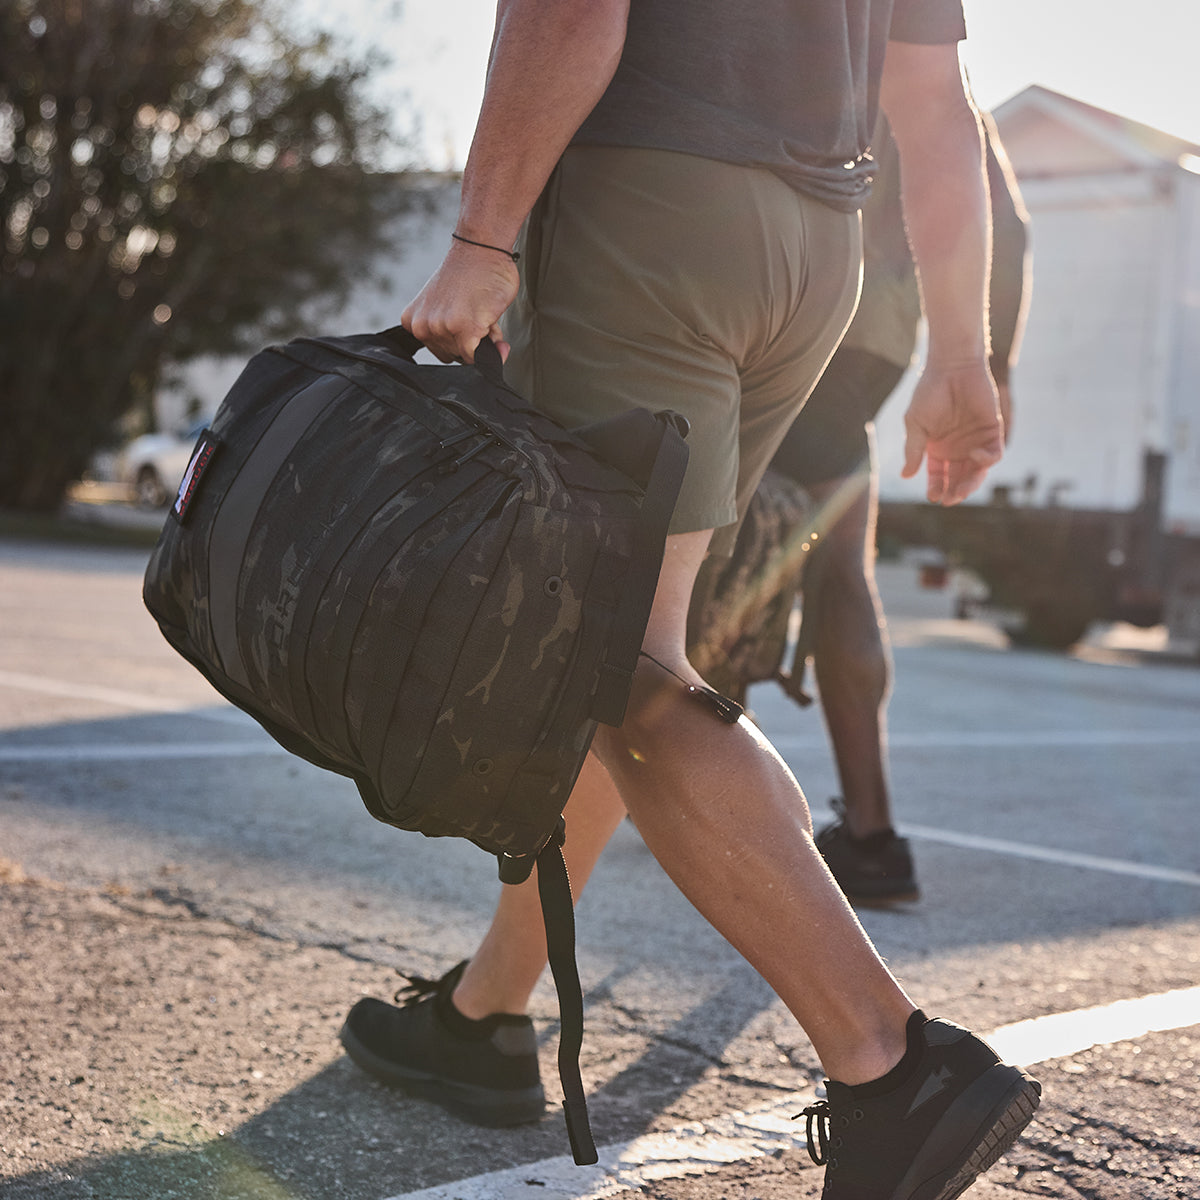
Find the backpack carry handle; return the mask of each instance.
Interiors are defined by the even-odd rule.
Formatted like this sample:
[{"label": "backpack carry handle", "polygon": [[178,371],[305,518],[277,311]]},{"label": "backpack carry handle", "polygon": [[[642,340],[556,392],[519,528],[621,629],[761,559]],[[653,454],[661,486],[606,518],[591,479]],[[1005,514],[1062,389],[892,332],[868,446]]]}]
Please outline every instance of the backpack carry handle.
[{"label": "backpack carry handle", "polygon": [[[484,337],[478,344],[475,351],[475,366],[489,381],[498,386],[505,386],[503,371],[503,363],[498,349],[492,339]],[[424,348],[424,344],[410,331],[402,325],[396,325],[380,332],[378,336],[392,342],[406,358],[412,359],[418,351]]]}]

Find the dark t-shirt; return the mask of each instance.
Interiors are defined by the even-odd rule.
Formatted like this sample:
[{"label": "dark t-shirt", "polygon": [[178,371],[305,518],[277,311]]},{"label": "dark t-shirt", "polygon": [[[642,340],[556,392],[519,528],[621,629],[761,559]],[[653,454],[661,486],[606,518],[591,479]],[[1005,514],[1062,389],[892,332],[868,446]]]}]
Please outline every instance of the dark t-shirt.
[{"label": "dark t-shirt", "polygon": [[867,153],[876,116],[883,59],[888,40],[933,44],[954,43],[966,36],[961,0],[632,0],[624,53],[611,85],[575,137],[575,144],[616,145],[673,150],[772,170],[794,187],[845,211],[859,207],[868,189],[873,166]]}]

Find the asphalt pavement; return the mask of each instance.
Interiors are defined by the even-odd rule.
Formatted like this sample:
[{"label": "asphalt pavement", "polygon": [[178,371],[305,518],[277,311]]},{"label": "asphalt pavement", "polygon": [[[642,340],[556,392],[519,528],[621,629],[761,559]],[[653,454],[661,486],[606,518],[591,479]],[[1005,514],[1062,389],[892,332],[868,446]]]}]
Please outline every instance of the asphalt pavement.
[{"label": "asphalt pavement", "polygon": [[[470,952],[496,894],[491,862],[467,844],[426,841],[373,823],[348,784],[284,755],[167,648],[138,602],[145,551],[0,542],[0,1193],[4,1200],[389,1200],[396,1197],[564,1200],[804,1200],[819,1195],[821,1174],[805,1153],[795,1097],[810,1097],[822,1074],[807,1040],[767,989],[676,893],[630,828],[620,830],[579,909],[580,967],[589,1004],[583,1066],[602,1163],[598,1172],[563,1165],[566,1137],[553,1105],[542,1123],[514,1131],[480,1130],[373,1083],[342,1056],[335,1033],[358,994],[390,995],[404,970],[436,975]],[[893,784],[902,821],[913,838],[924,897],[904,910],[861,913],[882,954],[923,1006],[985,1032],[1062,1013],[1077,1014],[1035,1052],[1046,1099],[1026,1138],[967,1195],[985,1200],[1022,1195],[1113,1200],[1198,1200],[1200,1188],[1200,924],[1200,668],[1165,660],[1155,633],[1106,628],[1071,657],[1013,648],[993,625],[952,620],[952,595],[919,591],[912,568],[898,564],[881,575],[896,644],[897,686],[891,712]],[[803,782],[820,822],[837,784],[816,709],[802,712],[768,686],[751,694],[758,718]],[[1183,1004],[1157,1033],[1130,1026],[1078,1038],[1081,1009],[1121,1015],[1120,1003],[1167,995]],[[547,983],[534,996],[548,1091],[555,1096],[555,993]]]}]

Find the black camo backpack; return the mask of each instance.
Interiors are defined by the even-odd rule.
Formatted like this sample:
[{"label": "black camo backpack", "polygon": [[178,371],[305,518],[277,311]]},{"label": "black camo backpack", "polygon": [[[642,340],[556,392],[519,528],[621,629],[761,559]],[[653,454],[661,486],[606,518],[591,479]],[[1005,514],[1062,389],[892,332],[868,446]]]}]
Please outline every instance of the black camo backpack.
[{"label": "black camo backpack", "polygon": [[264,350],[250,361],[198,443],[146,572],[143,599],[171,645],[290,751],[354,780],[370,813],[383,822],[431,836],[464,836],[499,857],[502,880],[527,879],[536,860],[553,972],[563,1014],[559,1058],[575,1160],[596,1162],[578,1069],[582,1016],[570,895],[563,864],[561,814],[599,722],[621,724],[660,567],[666,531],[687,459],[683,419],[640,409],[581,431],[568,432],[505,387],[498,353],[489,341],[480,345],[476,367],[414,363],[419,344],[401,328],[381,334],[305,339]]}]

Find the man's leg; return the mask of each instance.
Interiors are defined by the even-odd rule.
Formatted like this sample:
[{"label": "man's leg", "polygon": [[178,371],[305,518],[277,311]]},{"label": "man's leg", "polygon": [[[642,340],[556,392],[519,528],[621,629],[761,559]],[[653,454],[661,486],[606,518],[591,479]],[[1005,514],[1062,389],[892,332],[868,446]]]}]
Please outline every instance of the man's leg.
[{"label": "man's leg", "polygon": [[806,486],[819,508],[849,491],[851,497],[841,515],[826,532],[805,570],[803,600],[812,629],[811,652],[823,711],[835,757],[846,807],[846,824],[851,834],[860,838],[889,829],[892,823],[886,764],[886,705],[892,677],[884,614],[874,579],[876,494],[874,469],[846,478]]},{"label": "man's leg", "polygon": [[[874,506],[864,487],[822,540],[827,572],[822,576],[821,593],[837,599],[821,609],[814,655],[826,713],[839,762],[848,811],[870,813],[872,805],[879,807],[883,820],[870,828],[850,828],[857,837],[890,826],[882,751],[882,722],[888,675],[886,657],[878,622],[882,619],[864,550]],[[545,944],[535,879],[525,886],[503,888],[489,933],[469,963],[454,994],[454,1004],[466,1015],[477,1019],[495,1012],[522,1013],[545,964]],[[625,806],[605,769],[590,756],[566,811],[568,838],[565,850],[574,894],[579,895],[603,848],[625,814]],[[839,482],[821,485],[823,497],[837,491]]]},{"label": "man's leg", "polygon": [[[825,1196],[841,1198],[875,1196],[945,1200],[958,1195],[1014,1141],[1037,1107],[1040,1086],[1017,1068],[1006,1066],[969,1031],[917,1011],[879,958],[815,848],[806,801],[787,767],[745,717],[732,727],[695,702],[678,678],[702,683],[687,661],[684,647],[689,596],[711,535],[693,532],[670,537],[645,641],[648,656],[638,666],[627,719],[620,729],[600,728],[595,750],[653,853],[690,900],[768,981],[806,1030],[830,1078],[826,1098],[807,1108],[810,1153],[827,1167]],[[482,1124],[512,1124],[539,1117],[543,1104],[533,1029],[525,1016],[497,1014],[471,1021],[450,1003],[457,968],[403,1009],[365,998],[350,1013],[341,1039],[357,1062],[379,1078],[406,1086]],[[592,812],[587,843],[598,851],[619,811],[604,777],[588,771],[570,802]],[[542,962],[529,945],[531,925],[503,928],[494,933],[498,942],[519,934],[528,953],[521,971],[534,980]]]},{"label": "man's leg", "polygon": [[[762,974],[805,1028],[828,1074],[849,1084],[879,1078],[899,1060],[905,1049],[905,1024],[914,1007],[877,955],[813,844],[811,819],[802,792],[788,768],[747,719],[729,727],[694,700],[664,666],[693,684],[703,682],[685,658],[686,617],[695,576],[707,548],[708,532],[670,537],[644,645],[648,655],[639,666],[626,722],[619,730],[601,726],[593,751],[608,771],[589,761],[568,805],[568,867],[578,891],[627,806],[648,846],[695,906]],[[504,887],[492,927],[453,995],[455,1007],[467,1017],[522,1012],[545,962],[545,944],[535,886]]]},{"label": "man's leg", "polygon": [[1015,1140],[1037,1108],[1040,1086],[1017,1068],[1004,1065],[983,1041],[950,1022],[928,1019],[914,1006],[882,963],[817,851],[805,799],[786,766],[748,720],[724,726],[661,667],[699,683],[685,656],[686,618],[692,587],[709,539],[703,534],[680,534],[670,539],[644,646],[662,667],[644,658],[636,675],[629,713],[621,729],[601,729],[596,749],[651,850],[691,902],[759,971],[803,1026],[828,1074],[827,1098],[805,1108],[811,1156],[827,1166],[823,1195],[829,1199],[953,1200]]},{"label": "man's leg", "polygon": [[[897,1063],[905,1050],[905,1025],[914,1007],[877,955],[813,843],[811,819],[802,792],[787,767],[748,719],[727,726],[692,698],[677,679],[644,657],[636,675],[628,716],[620,729],[601,727],[594,746],[651,851],[690,901],[759,971],[804,1027],[828,1073],[844,1082],[859,1083],[879,1077]],[[694,579],[708,545],[708,533],[671,536],[644,644],[647,654],[691,683],[701,683],[685,655],[686,616]]]},{"label": "man's leg", "polygon": [[807,485],[817,504],[837,513],[805,569],[803,584],[805,633],[820,691],[822,708],[843,791],[838,820],[820,830],[816,842],[838,882],[853,903],[883,904],[920,898],[909,844],[894,831],[887,775],[886,709],[892,674],[885,619],[874,578],[877,496],[873,439],[868,426],[868,469],[840,480]]},{"label": "man's leg", "polygon": [[[453,1004],[465,1015],[476,1020],[497,1012],[524,1013],[530,996],[547,962],[547,950],[535,868],[533,876],[522,885],[503,885],[489,931],[467,965],[453,994]],[[601,852],[627,812],[611,778],[593,755],[589,755],[564,812],[567,834],[564,851],[573,897],[577,900]]]}]

